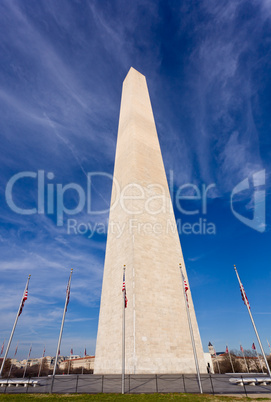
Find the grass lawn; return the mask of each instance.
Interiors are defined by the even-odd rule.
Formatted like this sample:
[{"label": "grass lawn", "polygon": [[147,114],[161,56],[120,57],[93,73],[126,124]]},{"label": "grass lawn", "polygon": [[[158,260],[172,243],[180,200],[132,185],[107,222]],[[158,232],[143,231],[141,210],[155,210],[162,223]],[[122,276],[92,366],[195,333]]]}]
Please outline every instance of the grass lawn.
[{"label": "grass lawn", "polygon": [[258,401],[265,401],[269,400],[263,396],[262,398],[251,398],[227,396],[220,396],[184,394],[157,394],[122,395],[120,394],[98,394],[94,395],[88,394],[64,394],[59,395],[55,394],[51,395],[47,394],[5,394],[0,395],[0,401],[16,401],[20,402],[27,401],[29,402],[34,401],[46,402],[53,401],[74,401],[78,402],[85,401],[106,401],[110,402],[121,401],[136,401],[141,402],[170,401],[203,402],[218,402],[220,401],[229,402]]}]

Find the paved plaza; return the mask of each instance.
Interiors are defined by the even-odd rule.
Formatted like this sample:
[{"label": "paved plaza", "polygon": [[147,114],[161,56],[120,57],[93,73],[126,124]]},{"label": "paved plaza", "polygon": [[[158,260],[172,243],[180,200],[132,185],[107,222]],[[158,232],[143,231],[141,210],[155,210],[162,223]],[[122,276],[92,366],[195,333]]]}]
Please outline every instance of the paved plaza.
[{"label": "paved plaza", "polygon": [[[125,380],[125,393],[167,393],[173,392],[190,393],[199,393],[199,389],[196,375],[169,374],[165,375],[126,375]],[[94,375],[83,374],[79,375],[56,375],[53,386],[53,393],[121,393],[121,375]],[[265,394],[264,397],[271,393],[271,385],[236,385],[229,382],[231,375],[210,375],[206,374],[201,376],[203,392],[207,394],[233,394],[248,395]],[[52,377],[41,377],[39,380],[41,385],[34,387],[30,385],[26,386],[4,386],[0,387],[0,393],[50,393],[52,386]],[[248,378],[247,374],[244,378]]]}]

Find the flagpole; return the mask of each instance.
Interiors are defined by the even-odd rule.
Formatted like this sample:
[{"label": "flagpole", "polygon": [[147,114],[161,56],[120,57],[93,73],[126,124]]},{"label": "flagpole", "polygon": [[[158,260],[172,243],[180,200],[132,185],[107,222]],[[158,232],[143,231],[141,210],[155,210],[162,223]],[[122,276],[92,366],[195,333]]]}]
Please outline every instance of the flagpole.
[{"label": "flagpole", "polygon": [[264,374],[264,371],[262,363],[259,357],[259,355],[255,344],[253,341],[253,343],[255,347],[255,349],[259,363],[261,369]]},{"label": "flagpole", "polygon": [[24,297],[27,290],[31,275],[29,275],[27,281],[23,295],[21,301],[17,314],[15,320],[11,333],[6,350],[2,363],[0,371],[0,378],[2,375],[2,373],[4,366],[9,350],[11,344],[15,329],[17,324],[18,318],[21,312],[21,308],[23,304]]},{"label": "flagpole", "polygon": [[[122,292],[123,294],[123,314],[122,333],[122,394],[126,393],[125,392],[125,315],[126,297],[126,293],[124,288]],[[126,265],[124,265],[123,270],[123,283],[125,283],[125,273]]]},{"label": "flagpole", "polygon": [[53,384],[57,366],[58,355],[60,348],[61,341],[64,324],[67,307],[69,299],[70,287],[71,282],[71,278],[73,271],[73,269],[71,269],[70,277],[69,278],[68,285],[66,293],[66,297],[63,314],[61,326],[60,331],[57,348],[56,353],[54,368],[53,373],[53,377],[52,386]]},{"label": "flagpole", "polygon": [[71,358],[71,354],[73,347],[70,351],[70,358],[68,364],[68,373],[67,373],[69,376],[70,364]]},{"label": "flagpole", "polygon": [[235,373],[232,360],[229,348],[228,349],[228,345],[227,344],[228,352],[229,356],[232,369],[233,373]]},{"label": "flagpole", "polygon": [[217,356],[215,348],[214,347],[215,357],[215,361],[216,361],[219,374],[221,374],[220,369],[220,368]]},{"label": "flagpole", "polygon": [[245,358],[245,357],[242,345],[240,343],[240,348],[244,359],[246,368],[247,368],[247,372],[249,373],[249,371],[246,359]]},{"label": "flagpole", "polygon": [[40,377],[41,369],[44,356],[45,352],[45,347],[44,345],[44,349],[41,361],[38,374],[38,377]]},{"label": "flagpole", "polygon": [[200,375],[200,373],[197,355],[193,331],[190,314],[189,311],[188,301],[185,288],[185,278],[183,274],[181,263],[179,265],[182,278],[182,282],[184,298],[185,298],[186,309],[188,320],[190,332],[191,339],[193,350],[195,362],[196,370],[197,371],[198,383],[201,395],[203,393]]},{"label": "flagpole", "polygon": [[6,338],[5,338],[2,345],[1,349],[0,356],[2,355],[4,349],[4,345]]},{"label": "flagpole", "polygon": [[220,366],[218,360],[217,354],[215,354],[216,358],[216,361],[218,369],[219,374],[221,374],[220,370]]},{"label": "flagpole", "polygon": [[[13,365],[13,363],[11,363],[10,370],[9,371],[8,378],[10,378],[11,373]],[[20,342],[17,342],[16,348],[14,354],[14,359],[17,353],[18,343]]]},{"label": "flagpole", "polygon": [[263,355],[264,359],[267,369],[269,375],[271,378],[271,374],[270,370],[266,357],[265,353],[263,349],[262,345],[257,329],[251,312],[250,309],[246,295],[240,279],[236,266],[234,264],[234,267],[237,277],[240,287],[244,301],[246,306],[252,323],[257,339],[260,346],[261,351]]},{"label": "flagpole", "polygon": [[9,371],[8,378],[10,378],[11,373],[13,365],[13,363],[11,363],[10,370]]},{"label": "flagpole", "polygon": [[27,361],[26,359],[26,364],[24,369],[23,378],[25,378],[26,371],[27,367],[28,360],[29,360],[32,348],[32,343],[29,350]]},{"label": "flagpole", "polygon": [[70,363],[71,357],[71,353],[70,356],[68,364],[68,369],[67,373],[69,376]]},{"label": "flagpole", "polygon": [[41,370],[43,358],[42,356],[39,368],[38,377],[40,377]]}]

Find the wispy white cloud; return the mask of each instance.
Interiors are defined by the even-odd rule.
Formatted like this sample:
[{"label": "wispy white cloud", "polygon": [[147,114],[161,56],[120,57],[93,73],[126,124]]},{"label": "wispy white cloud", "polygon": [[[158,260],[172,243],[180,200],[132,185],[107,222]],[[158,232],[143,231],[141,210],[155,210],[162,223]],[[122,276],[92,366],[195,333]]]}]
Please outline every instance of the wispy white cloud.
[{"label": "wispy white cloud", "polygon": [[[190,91],[187,97],[190,104],[185,106],[192,120],[189,135],[187,129],[179,128],[174,146],[178,154],[183,156],[176,164],[176,160],[166,161],[166,166],[176,166],[174,170],[180,170],[176,176],[176,185],[181,183],[180,178],[184,178],[189,182],[203,182],[207,184],[214,182],[217,186],[216,196],[223,196],[233,189],[235,183],[261,169],[263,165],[259,149],[259,137],[252,112],[251,97],[257,89],[251,79],[251,70],[253,66],[253,56],[248,61],[246,66],[242,64],[243,57],[253,46],[254,37],[248,36],[252,26],[256,34],[260,31],[264,21],[255,16],[255,23],[243,21],[239,21],[241,7],[245,7],[245,3],[241,0],[235,2],[221,3],[205,1],[202,6],[204,11],[211,17],[206,20],[195,29],[191,28],[193,33],[197,38],[197,33],[204,32],[200,40],[196,43],[190,54],[188,66],[185,72]],[[184,34],[181,26],[178,35]],[[238,23],[238,36],[235,28]],[[179,148],[182,140],[183,149]]]}]

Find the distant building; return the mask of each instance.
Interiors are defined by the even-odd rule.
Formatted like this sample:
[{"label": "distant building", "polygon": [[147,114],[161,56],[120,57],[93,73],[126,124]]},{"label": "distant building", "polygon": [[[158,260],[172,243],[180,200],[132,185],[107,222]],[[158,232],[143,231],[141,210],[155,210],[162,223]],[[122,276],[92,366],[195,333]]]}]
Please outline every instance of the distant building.
[{"label": "distant building", "polygon": [[[249,368],[249,372],[257,372],[259,368],[261,368],[259,364],[259,360],[260,359],[260,363],[261,365],[264,369],[266,368],[264,359],[262,355],[259,355],[259,358],[255,356],[245,356],[245,360],[243,356],[237,356],[232,353],[231,352],[231,357],[239,363],[241,367],[241,372],[247,372],[247,364]],[[226,357],[227,359],[228,354],[224,352],[220,352],[215,355],[212,355],[212,360],[215,367],[217,360],[219,364],[223,362]]]},{"label": "distant building", "polygon": [[68,358],[68,359],[61,362],[59,366],[60,369],[63,370],[67,367],[67,365],[69,362],[70,361],[72,365],[72,369],[75,369],[83,367],[84,369],[89,370],[93,370],[94,368],[94,364],[95,356],[86,356],[82,358],[79,357],[79,358],[72,359]]},{"label": "distant building", "polygon": [[212,344],[210,343],[212,342],[209,342],[208,347],[209,352],[212,356],[213,355],[215,354],[215,350]]},{"label": "distant building", "polygon": [[68,358],[66,359],[68,360],[72,360],[81,358],[81,356],[79,355],[72,355]]},{"label": "distant building", "polygon": [[14,367],[21,368],[22,366],[22,365],[21,361],[17,361],[19,360],[13,358],[12,360],[11,358],[11,363]]},{"label": "distant building", "polygon": [[205,354],[204,352],[204,357],[208,373],[212,373],[213,375],[214,371],[212,357],[212,355],[210,353],[206,352]]}]

